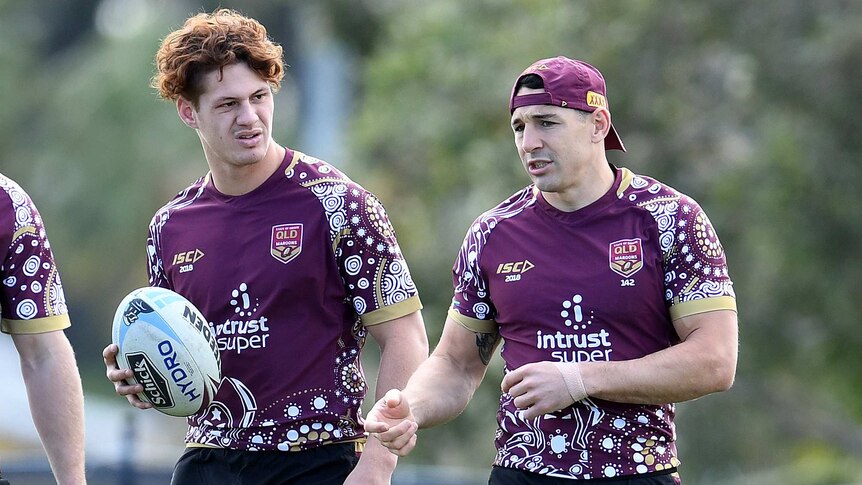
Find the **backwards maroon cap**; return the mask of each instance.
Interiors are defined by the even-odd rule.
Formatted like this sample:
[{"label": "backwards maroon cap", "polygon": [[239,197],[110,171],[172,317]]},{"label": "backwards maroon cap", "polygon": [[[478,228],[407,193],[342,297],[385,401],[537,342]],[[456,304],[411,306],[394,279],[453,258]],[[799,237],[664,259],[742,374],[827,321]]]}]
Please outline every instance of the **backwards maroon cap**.
[{"label": "backwards maroon cap", "polygon": [[[599,108],[609,109],[606,94],[606,85],[602,74],[594,67],[582,61],[570,59],[562,56],[537,61],[521,73],[515,83],[510,100],[510,114],[518,107],[533,105],[552,105],[575,109],[587,112],[592,112]],[[516,96],[520,83],[525,75],[536,74],[543,80],[545,92]],[[625,151],[625,147],[612,123],[609,132],[605,139],[605,150],[620,150]]]}]

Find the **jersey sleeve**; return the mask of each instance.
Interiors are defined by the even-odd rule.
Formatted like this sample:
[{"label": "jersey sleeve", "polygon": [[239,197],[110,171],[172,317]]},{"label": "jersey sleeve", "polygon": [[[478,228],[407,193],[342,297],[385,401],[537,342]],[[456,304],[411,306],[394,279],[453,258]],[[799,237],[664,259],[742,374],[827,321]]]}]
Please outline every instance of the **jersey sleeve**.
[{"label": "jersey sleeve", "polygon": [[679,198],[676,208],[669,204],[665,220],[675,221],[674,225],[661,233],[665,255],[665,277],[666,301],[669,306],[672,319],[676,319],[694,314],[716,310],[736,310],[735,294],[729,273],[724,249],[708,217],[696,201],[684,195]]},{"label": "jersey sleeve", "polygon": [[486,277],[479,264],[481,253],[490,231],[481,217],[472,224],[464,240],[453,267],[453,278],[454,296],[448,313],[449,317],[456,321],[469,330],[481,333],[495,333],[499,330],[494,318],[496,311],[490,297]]},{"label": "jersey sleeve", "polygon": [[149,226],[148,235],[146,246],[147,266],[148,282],[149,286],[166,288],[170,289],[164,271],[164,265],[161,254],[160,241],[161,229],[166,221],[168,215],[163,211],[159,211],[153,218]]},{"label": "jersey sleeve", "polygon": [[[352,183],[345,186],[345,218],[340,225],[333,244],[344,284],[354,309],[366,326],[381,323],[410,314],[422,308],[417,289],[397,241],[395,231],[381,202],[371,193]],[[339,218],[331,217],[330,225]]]},{"label": "jersey sleeve", "polygon": [[0,269],[2,280],[0,287],[0,310],[2,314],[1,332],[16,334],[32,334],[64,329],[71,325],[59,274],[42,219],[35,205],[25,191],[12,181],[0,176],[0,251],[4,251]]}]

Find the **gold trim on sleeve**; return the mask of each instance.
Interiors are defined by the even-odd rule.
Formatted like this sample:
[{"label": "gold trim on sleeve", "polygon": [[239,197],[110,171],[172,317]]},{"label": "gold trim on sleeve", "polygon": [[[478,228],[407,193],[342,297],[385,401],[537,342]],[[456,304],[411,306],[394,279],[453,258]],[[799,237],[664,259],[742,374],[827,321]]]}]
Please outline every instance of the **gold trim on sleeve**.
[{"label": "gold trim on sleeve", "polygon": [[496,333],[498,330],[498,326],[496,322],[492,320],[482,320],[469,317],[462,315],[451,307],[448,311],[448,317],[457,322],[468,330],[478,333]]},{"label": "gold trim on sleeve", "polygon": [[680,318],[696,314],[719,310],[728,310],[737,311],[736,300],[730,296],[722,296],[718,297],[705,298],[678,303],[670,307],[670,315],[672,320],[676,320]]},{"label": "gold trim on sleeve", "polygon": [[417,295],[397,303],[380,308],[371,312],[366,313],[361,316],[362,323],[366,326],[370,326],[382,323],[411,314],[422,309],[423,307],[418,295]]},{"label": "gold trim on sleeve", "polygon": [[35,334],[64,329],[70,327],[71,323],[68,314],[62,314],[42,318],[38,318],[27,320],[2,319],[2,323],[0,323],[0,329],[3,333],[12,334]]}]

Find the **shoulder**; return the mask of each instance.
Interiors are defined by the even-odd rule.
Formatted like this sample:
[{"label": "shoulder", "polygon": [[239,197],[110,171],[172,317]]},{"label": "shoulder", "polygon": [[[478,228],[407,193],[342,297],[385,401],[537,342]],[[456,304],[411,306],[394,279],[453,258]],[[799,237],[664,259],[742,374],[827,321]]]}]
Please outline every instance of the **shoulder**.
[{"label": "shoulder", "polygon": [[381,202],[375,195],[353,180],[335,166],[315,157],[297,151],[294,159],[285,172],[287,178],[307,190],[319,202],[325,216],[330,222],[330,226],[334,229],[363,221],[376,225],[388,220]]},{"label": "shoulder", "polygon": [[33,204],[29,196],[23,188],[13,180],[0,173],[0,210],[7,211],[18,206],[32,206]]},{"label": "shoulder", "polygon": [[203,195],[204,191],[209,175],[205,175],[197,180],[187,187],[179,192],[168,202],[156,211],[150,223],[150,228],[159,228],[167,222],[172,214],[190,206]]},{"label": "shoulder", "polygon": [[536,191],[534,186],[530,185],[518,191],[491,209],[486,211],[478,216],[469,227],[465,236],[455,264],[456,272],[467,271],[470,267],[477,273],[480,258],[495,230],[525,212],[536,203]]},{"label": "shoulder", "polygon": [[501,223],[506,220],[511,219],[524,213],[525,210],[535,204],[536,200],[536,191],[535,186],[529,185],[513,194],[509,197],[492,208],[484,212],[477,217],[471,225],[469,233],[482,232],[488,234]]},{"label": "shoulder", "polygon": [[351,208],[355,209],[355,205],[370,198],[376,205],[377,201],[374,195],[333,165],[321,159],[296,151],[292,162],[285,172],[287,178],[307,190],[316,197],[323,206],[326,213],[330,215]]},{"label": "shoulder", "polygon": [[629,169],[622,168],[622,180],[617,194],[622,201],[646,211],[661,225],[671,222],[667,218],[675,220],[692,218],[703,212],[696,200],[672,187],[651,177],[632,173]]},{"label": "shoulder", "polygon": [[15,182],[0,174],[0,246],[4,246],[1,250],[5,250],[5,244],[9,243],[16,229],[18,219],[16,214],[15,203],[16,200],[26,200],[26,195]]},{"label": "shoulder", "polygon": [[289,179],[293,180],[298,184],[307,188],[311,188],[322,185],[340,184],[357,187],[361,189],[361,187],[350,179],[346,174],[331,164],[318,158],[296,151],[295,150],[293,160],[286,169],[285,174]]},{"label": "shoulder", "polygon": [[0,174],[0,223],[2,223],[2,227],[0,227],[0,233],[10,231],[15,222],[14,211],[13,192],[17,186],[13,181]]},{"label": "shoulder", "polygon": [[38,210],[30,197],[24,189],[12,179],[0,174],[0,221],[2,225],[0,233],[11,236],[13,232],[21,233],[21,231],[35,233],[41,224],[41,219]]},{"label": "shoulder", "polygon": [[623,200],[627,201],[632,204],[642,207],[652,204],[660,204],[671,203],[677,201],[684,196],[674,188],[651,177],[634,173],[628,169],[624,168],[620,168],[622,178],[617,195]]}]

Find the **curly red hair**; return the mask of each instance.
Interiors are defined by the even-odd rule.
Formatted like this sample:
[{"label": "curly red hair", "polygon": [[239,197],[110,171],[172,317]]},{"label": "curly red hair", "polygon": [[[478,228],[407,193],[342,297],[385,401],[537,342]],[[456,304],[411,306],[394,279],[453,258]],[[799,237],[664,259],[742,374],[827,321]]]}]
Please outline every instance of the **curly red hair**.
[{"label": "curly red hair", "polygon": [[283,49],[269,38],[265,27],[257,21],[230,9],[222,8],[210,13],[201,13],[187,19],[183,26],[165,37],[155,57],[157,71],[151,83],[163,99],[174,100],[184,97],[196,105],[202,92],[201,79],[206,74],[238,62],[244,62],[272,87],[273,91],[278,91],[284,72]]}]

